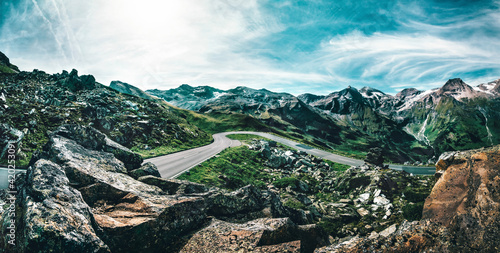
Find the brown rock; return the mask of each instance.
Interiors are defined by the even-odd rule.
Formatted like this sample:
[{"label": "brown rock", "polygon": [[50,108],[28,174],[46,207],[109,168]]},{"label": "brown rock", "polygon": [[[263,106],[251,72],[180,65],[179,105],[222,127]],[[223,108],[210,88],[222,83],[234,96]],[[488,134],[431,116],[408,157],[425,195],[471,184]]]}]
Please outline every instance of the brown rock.
[{"label": "brown rock", "polygon": [[437,182],[425,203],[423,213],[423,218],[428,219],[448,227],[453,235],[460,244],[460,249],[465,251],[482,249],[486,252],[500,250],[500,241],[498,240],[500,224],[500,145],[490,148],[452,153],[437,164],[449,164],[444,173]]},{"label": "brown rock", "polygon": [[313,252],[316,247],[326,245],[328,239],[324,231],[315,225],[299,226],[293,223],[290,219],[286,218],[270,219],[267,218],[263,219],[259,219],[242,224],[230,223],[218,220],[213,220],[211,224],[193,235],[180,252],[283,252]]}]

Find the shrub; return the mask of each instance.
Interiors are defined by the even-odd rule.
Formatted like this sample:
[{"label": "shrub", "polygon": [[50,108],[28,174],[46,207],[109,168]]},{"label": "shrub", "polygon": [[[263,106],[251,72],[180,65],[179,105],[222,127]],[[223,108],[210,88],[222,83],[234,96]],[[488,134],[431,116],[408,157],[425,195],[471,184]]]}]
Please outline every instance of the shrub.
[{"label": "shrub", "polygon": [[402,209],[404,218],[410,221],[414,221],[419,220],[422,218],[422,214],[423,210],[424,202],[419,202],[415,204],[409,204],[403,207]]},{"label": "shrub", "polygon": [[424,193],[416,192],[413,190],[404,190],[403,193],[405,197],[404,198],[409,201],[412,202],[423,202],[429,194],[428,193]]}]

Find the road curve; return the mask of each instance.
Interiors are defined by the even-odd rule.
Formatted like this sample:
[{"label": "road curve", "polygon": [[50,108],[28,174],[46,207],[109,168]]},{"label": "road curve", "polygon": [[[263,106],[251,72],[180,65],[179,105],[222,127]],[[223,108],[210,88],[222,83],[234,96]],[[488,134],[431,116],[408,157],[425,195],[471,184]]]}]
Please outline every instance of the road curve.
[{"label": "road curve", "polygon": [[209,159],[219,153],[226,148],[231,147],[240,146],[241,142],[236,140],[232,140],[226,137],[226,133],[213,134],[214,141],[211,144],[204,146],[171,154],[148,159],[144,160],[147,162],[151,162],[156,165],[160,173],[163,178],[175,178],[184,172]]},{"label": "road curve", "polygon": [[[241,142],[227,138],[228,134],[251,134],[267,138],[293,148],[321,158],[335,162],[352,166],[357,166],[362,165],[365,161],[342,156],[325,151],[317,149],[280,137],[268,133],[244,131],[239,131],[235,132],[229,132],[213,134],[214,141],[212,144],[172,154],[148,159],[144,161],[151,162],[156,165],[162,177],[167,178],[175,178],[184,172],[203,162],[219,153],[226,148],[233,147],[241,145]],[[395,165],[389,165],[390,168],[396,170],[404,170],[413,174],[430,175],[435,173],[435,167],[422,167]]]}]

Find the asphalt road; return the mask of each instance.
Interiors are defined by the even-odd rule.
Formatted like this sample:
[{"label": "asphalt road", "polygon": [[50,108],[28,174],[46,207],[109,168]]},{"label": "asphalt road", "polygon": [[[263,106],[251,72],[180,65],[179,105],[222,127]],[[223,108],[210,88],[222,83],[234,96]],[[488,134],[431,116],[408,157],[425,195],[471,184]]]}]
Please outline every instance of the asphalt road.
[{"label": "asphalt road", "polygon": [[[241,131],[239,132],[226,132],[213,135],[214,142],[206,146],[196,148],[168,155],[147,159],[146,162],[151,162],[156,165],[162,177],[167,178],[175,178],[186,171],[214,156],[226,148],[233,147],[241,145],[241,142],[227,138],[226,135],[233,134],[251,134],[256,135],[270,139],[290,147],[307,153],[315,156],[335,162],[352,166],[357,166],[362,165],[364,161],[351,158],[345,157],[321,150],[310,147],[290,140],[266,133],[256,132]],[[404,170],[410,173],[425,175],[431,175],[435,173],[435,167],[422,167],[393,165],[389,165],[390,168],[396,170]]]},{"label": "asphalt road", "polygon": [[226,137],[226,133],[213,134],[214,142],[208,145],[159,157],[152,158],[144,160],[147,162],[151,162],[156,165],[162,177],[167,178],[175,178],[184,172],[194,167],[219,153],[226,148],[233,147],[241,145],[241,142],[236,140],[232,140]]}]

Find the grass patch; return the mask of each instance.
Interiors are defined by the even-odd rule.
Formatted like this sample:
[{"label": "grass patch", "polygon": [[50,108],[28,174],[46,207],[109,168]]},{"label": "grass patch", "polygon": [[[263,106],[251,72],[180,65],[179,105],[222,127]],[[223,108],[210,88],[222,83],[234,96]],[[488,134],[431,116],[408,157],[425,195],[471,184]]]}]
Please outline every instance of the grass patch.
[{"label": "grass patch", "polygon": [[324,162],[328,164],[333,171],[336,171],[341,172],[345,171],[351,167],[351,166],[334,162],[329,160],[323,160]]},{"label": "grass patch", "polygon": [[297,188],[300,180],[294,177],[286,177],[279,179],[272,183],[277,187],[280,188],[286,188],[289,186],[291,186],[293,188]]},{"label": "grass patch", "polygon": [[142,149],[136,146],[131,148],[132,151],[139,154],[145,159],[169,154],[181,151],[187,149],[183,149],[179,147],[165,146],[161,146],[148,150]]},{"label": "grass patch", "polygon": [[270,181],[270,175],[261,172],[265,168],[263,159],[259,156],[259,152],[250,150],[245,146],[241,146],[239,147],[229,148],[223,151],[216,157],[210,159],[195,167],[189,171],[179,176],[178,179],[185,180],[212,186],[234,190],[249,184],[255,185],[260,188],[265,188],[265,182]]},{"label": "grass patch", "polygon": [[0,73],[6,73],[8,74],[17,73],[9,67],[4,65],[0,65]]},{"label": "grass patch", "polygon": [[260,135],[246,134],[230,134],[226,136],[229,138],[235,140],[245,141],[249,141],[254,139],[258,139],[262,140],[271,141],[270,139],[264,137],[258,136]]}]

